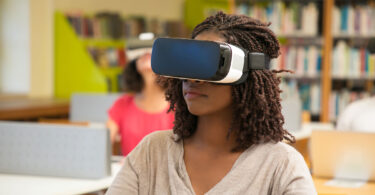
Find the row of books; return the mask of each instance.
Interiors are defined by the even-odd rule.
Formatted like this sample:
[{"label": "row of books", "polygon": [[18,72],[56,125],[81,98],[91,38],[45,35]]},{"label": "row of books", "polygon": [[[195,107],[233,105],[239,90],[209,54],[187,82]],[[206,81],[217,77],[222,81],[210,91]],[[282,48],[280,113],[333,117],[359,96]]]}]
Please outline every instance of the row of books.
[{"label": "row of books", "polygon": [[267,2],[261,2],[249,4],[250,3],[241,3],[237,8],[236,13],[248,15],[251,17],[259,19],[266,22],[271,22],[270,28],[277,34],[283,36],[296,36],[300,35],[305,36],[314,36],[318,35],[319,31],[318,23],[319,19],[319,12],[317,4],[313,2],[309,2],[307,5],[305,2],[295,1],[287,3],[283,1],[271,1]]},{"label": "row of books", "polygon": [[106,48],[88,47],[88,51],[97,65],[102,68],[113,67],[123,67],[125,66],[127,62],[125,50],[124,48]]},{"label": "row of books", "polygon": [[118,39],[122,38],[123,34],[123,21],[119,14],[115,13],[103,12],[104,13],[99,13],[92,16],[81,14],[83,13],[65,14],[68,20],[78,35],[83,38],[90,38],[113,39]]},{"label": "row of books", "polygon": [[375,4],[359,5],[355,6],[349,5],[339,6],[335,6],[332,13],[333,15],[333,22],[332,29],[333,35],[349,35],[374,36],[375,32]]},{"label": "row of books", "polygon": [[145,32],[152,32],[159,36],[187,37],[189,33],[188,29],[185,26],[182,21],[162,21],[155,19],[148,19],[144,17],[139,16],[123,17],[119,14],[114,12],[103,12],[93,15],[86,14],[80,13],[67,13],[66,16],[68,20],[74,29],[77,34],[82,38],[105,39],[122,39],[132,37],[137,37],[140,33]]},{"label": "row of books", "polygon": [[321,67],[322,55],[321,48],[314,45],[309,46],[282,46],[280,50],[281,50],[281,55],[277,59],[273,60],[271,65],[273,69],[286,69],[291,70],[295,72],[294,76],[300,77],[302,76],[315,77],[320,74]]},{"label": "row of books", "polygon": [[301,101],[303,110],[308,111],[313,115],[317,115],[319,114],[321,109],[320,106],[321,103],[320,98],[320,93],[321,89],[320,84],[315,82],[313,83],[300,83],[295,80],[283,80],[283,81],[280,86],[281,90],[283,91],[281,95],[283,99],[284,98],[287,97],[291,97],[295,95],[298,95]]},{"label": "row of books", "polygon": [[329,117],[331,121],[337,120],[337,119],[347,106],[352,102],[363,98],[370,97],[371,94],[369,92],[361,91],[361,92],[345,90],[340,90],[342,91],[332,91],[330,98],[330,108]]},{"label": "row of books", "polygon": [[359,48],[351,47],[346,41],[340,40],[334,48],[333,52],[332,65],[332,75],[339,77],[354,77],[356,78],[364,76],[371,77],[375,77],[375,53],[371,53],[365,48]]}]

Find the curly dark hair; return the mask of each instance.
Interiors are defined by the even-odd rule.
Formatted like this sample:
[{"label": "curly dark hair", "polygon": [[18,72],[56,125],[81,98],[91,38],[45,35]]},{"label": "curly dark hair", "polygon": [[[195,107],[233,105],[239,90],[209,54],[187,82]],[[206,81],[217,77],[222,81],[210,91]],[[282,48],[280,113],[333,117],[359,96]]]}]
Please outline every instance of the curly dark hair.
[{"label": "curly dark hair", "polygon": [[124,70],[123,74],[124,80],[124,92],[137,93],[141,92],[144,86],[144,82],[141,74],[137,71],[136,66],[137,60],[139,58],[134,59],[129,62]]},{"label": "curly dark hair", "polygon": [[[284,139],[294,143],[295,139],[288,131],[283,128],[284,118],[281,112],[281,100],[280,95],[281,91],[279,87],[281,80],[276,74],[285,70],[250,70],[247,80],[240,84],[232,86],[232,102],[239,102],[234,105],[234,115],[231,127],[237,127],[228,130],[228,135],[235,132],[237,145],[232,151],[244,150],[254,144],[270,142],[278,142]],[[192,38],[194,38],[202,32],[213,31],[225,37],[227,43],[238,46],[252,52],[260,52],[268,54],[271,58],[275,58],[279,56],[280,45],[275,35],[268,27],[271,23],[263,23],[260,21],[244,15],[231,15],[220,12],[207,18],[195,27],[192,33]],[[163,84],[167,87],[166,94],[166,98],[170,103],[170,111],[175,111],[175,121],[173,131],[178,135],[179,139],[184,139],[193,135],[196,130],[197,124],[197,116],[192,115],[189,111],[183,97],[182,90],[182,81],[178,79],[166,79]]]}]

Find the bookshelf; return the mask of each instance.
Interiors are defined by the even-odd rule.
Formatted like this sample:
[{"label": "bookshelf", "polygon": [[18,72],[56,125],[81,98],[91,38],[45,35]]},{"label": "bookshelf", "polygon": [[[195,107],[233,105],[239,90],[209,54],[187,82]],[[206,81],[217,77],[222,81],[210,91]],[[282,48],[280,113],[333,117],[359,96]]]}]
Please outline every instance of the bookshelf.
[{"label": "bookshelf", "polygon": [[334,2],[334,0],[325,0],[323,3],[323,34],[324,40],[323,53],[322,60],[323,58],[322,69],[322,76],[321,80],[322,84],[321,97],[321,111],[320,122],[329,122],[330,102],[331,86],[332,88],[331,77],[331,69],[332,47],[333,43],[332,36],[332,13]]},{"label": "bookshelf", "polygon": [[175,20],[161,21],[157,19],[147,19],[142,16],[123,16],[115,12],[100,12],[92,14],[77,12],[66,13],[56,12],[55,15],[55,96],[59,98],[70,98],[71,93],[80,92],[117,92],[121,90],[121,78],[123,70],[127,62],[125,45],[130,44],[129,38],[133,39],[143,32],[152,32],[158,36],[186,37],[189,33],[181,21]]},{"label": "bookshelf", "polygon": [[118,91],[118,75],[121,74],[125,62],[117,66],[117,64],[113,67],[108,64],[100,65],[93,58],[88,51],[89,48],[110,48],[121,49],[124,53],[125,39],[105,39],[83,38],[77,34],[73,27],[65,15],[60,12],[56,12],[55,15],[55,96],[58,98],[70,98],[71,93],[80,92],[114,92]]},{"label": "bookshelf", "polygon": [[345,1],[335,0],[333,4],[331,25],[333,46],[332,52],[331,75],[332,85],[329,102],[330,106],[329,117],[329,121],[335,121],[340,114],[349,103],[358,99],[368,97],[374,94],[375,72],[375,22],[373,19],[375,16],[375,1],[372,0],[368,1],[361,0],[357,1]]},{"label": "bookshelf", "polygon": [[[203,18],[188,17],[188,14],[196,16],[197,8],[201,12],[206,12],[206,8],[211,6],[208,12],[220,9],[233,13],[241,13],[272,22],[271,28],[276,32],[285,53],[290,55],[282,67],[297,70],[295,75],[285,75],[281,77],[288,82],[292,81],[300,85],[305,97],[310,85],[310,91],[318,91],[318,95],[309,96],[319,99],[312,104],[321,122],[332,122],[333,99],[340,97],[346,98],[350,92],[337,90],[337,86],[354,86],[358,95],[349,95],[355,97],[363,97],[362,92],[369,92],[369,94],[374,91],[375,75],[371,72],[364,74],[362,69],[354,75],[352,70],[347,74],[334,74],[333,71],[340,70],[340,63],[336,67],[335,56],[338,45],[347,44],[344,50],[357,49],[357,53],[365,53],[370,40],[375,38],[375,32],[370,30],[375,26],[364,30],[358,26],[347,32],[341,30],[341,25],[337,25],[337,14],[344,8],[350,10],[351,6],[359,13],[363,9],[374,9],[374,1],[312,0],[299,1],[295,0],[264,1],[228,0],[210,1],[200,1],[197,5],[198,0],[186,0],[185,11],[185,22],[190,27],[201,21]],[[55,52],[56,62],[55,91],[57,97],[68,97],[72,92],[81,91],[107,92],[118,87],[114,84],[108,86],[108,80],[116,80],[116,74],[122,71],[121,67],[100,67],[87,50],[87,47],[103,48],[110,47],[124,47],[127,37],[137,33],[136,29],[126,31],[126,35],[119,40],[103,39],[98,40],[97,36],[79,37],[64,15],[56,13],[55,24]],[[189,32],[181,29],[179,23],[160,24],[150,21],[142,22],[158,35],[168,35],[174,37],[182,33],[187,37]],[[312,69],[309,65],[296,68],[298,64],[290,60],[302,53],[306,56],[308,62],[314,65]],[[282,10],[268,16],[271,8],[266,5],[271,3],[274,10]],[[279,22],[284,19],[298,22],[285,24]],[[307,15],[296,18],[294,12]],[[134,18],[128,21],[142,21],[142,18]],[[362,6],[364,2],[371,2],[370,6]],[[88,75],[88,78],[83,78],[82,75]],[[353,22],[346,26],[353,26]],[[80,68],[76,67],[85,64]],[[72,59],[77,59],[74,63]],[[362,86],[359,90],[357,86]]]},{"label": "bookshelf", "polygon": [[292,96],[297,92],[301,100],[303,110],[308,111],[314,120],[319,117],[321,110],[322,70],[324,40],[321,23],[322,21],[323,5],[323,1],[252,1],[238,0],[236,3],[236,13],[243,14],[259,19],[263,21],[271,22],[270,28],[275,32],[281,44],[281,53],[280,57],[272,61],[272,69],[283,69],[294,70],[294,74],[285,73],[281,74],[282,80],[281,89],[285,92],[281,95],[285,98]]},{"label": "bookshelf", "polygon": [[[277,69],[288,69],[296,71],[294,75],[281,75],[287,86],[287,91],[294,91],[293,87],[299,86],[298,90],[302,99],[302,103],[311,114],[318,116],[321,122],[333,122],[341,110],[350,102],[356,99],[366,97],[374,93],[375,73],[375,51],[370,51],[369,46],[375,47],[375,43],[369,43],[375,36],[375,21],[370,19],[375,17],[375,4],[374,0],[366,1],[314,0],[299,1],[295,0],[265,1],[254,1],[236,0],[236,13],[245,14],[266,21],[272,22],[271,28],[277,35],[282,46],[281,51],[283,55],[274,61],[272,66]],[[306,95],[307,91],[318,93]],[[309,25],[305,26],[298,23],[302,22]],[[348,87],[352,90],[342,90]],[[298,61],[302,59],[306,60],[304,62]],[[308,109],[307,104],[311,104]]]},{"label": "bookshelf", "polygon": [[87,51],[84,43],[76,34],[63,13],[57,11],[55,14],[55,66],[55,97],[68,99],[73,92],[108,92],[107,79],[97,67],[90,55]]}]

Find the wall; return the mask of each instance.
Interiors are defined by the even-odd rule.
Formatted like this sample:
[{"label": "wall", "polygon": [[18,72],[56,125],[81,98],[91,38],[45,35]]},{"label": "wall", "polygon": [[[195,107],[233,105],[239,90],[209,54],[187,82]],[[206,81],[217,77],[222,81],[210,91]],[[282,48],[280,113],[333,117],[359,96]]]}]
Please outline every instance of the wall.
[{"label": "wall", "polygon": [[0,0],[0,93],[25,94],[29,92],[30,87],[29,83],[30,75],[30,56],[29,47],[30,43],[29,18],[29,0]]},{"label": "wall", "polygon": [[173,20],[178,20],[183,18],[183,6],[184,0],[84,0],[0,0],[0,93],[21,93],[26,94],[32,97],[53,97],[54,76],[53,51],[53,14],[55,10],[66,11],[81,11],[85,12],[114,11],[127,15],[143,15],[151,18],[156,17],[160,19]]},{"label": "wall", "polygon": [[53,85],[54,87],[54,63],[53,56],[54,52],[53,41],[53,12],[54,14],[53,1],[51,0],[30,0],[30,16],[29,20],[30,24],[30,35],[31,39],[30,46],[31,61],[30,80],[30,86],[29,97],[52,97],[54,92]]},{"label": "wall", "polygon": [[186,0],[54,0],[54,5],[56,9],[63,11],[78,11],[82,10],[86,12],[94,12],[106,10],[116,11],[125,15],[132,14],[136,14],[143,15],[147,17],[156,17],[162,19],[168,19],[175,20],[182,19],[183,13],[183,4]]}]

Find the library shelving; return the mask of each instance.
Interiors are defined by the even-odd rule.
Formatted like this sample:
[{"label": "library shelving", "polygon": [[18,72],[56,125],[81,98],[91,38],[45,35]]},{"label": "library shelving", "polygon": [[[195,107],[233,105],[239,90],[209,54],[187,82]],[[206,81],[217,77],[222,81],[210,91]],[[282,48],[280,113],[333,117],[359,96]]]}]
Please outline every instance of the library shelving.
[{"label": "library shelving", "polygon": [[87,51],[84,41],[79,38],[72,28],[64,14],[60,12],[56,12],[55,15],[55,57],[55,97],[60,98],[70,98],[70,95],[75,92],[108,92],[108,87],[106,78],[99,69]]},{"label": "library shelving", "polygon": [[185,37],[189,33],[181,21],[162,21],[155,19],[147,19],[141,16],[122,16],[115,12],[100,12],[95,14],[91,14],[79,12],[71,12],[67,13],[55,12],[55,96],[59,98],[69,98],[72,93],[77,92],[117,92],[121,90],[121,78],[123,70],[127,62],[126,49],[130,39],[135,39],[141,32],[152,32],[158,36]]},{"label": "library shelving", "polygon": [[282,69],[293,70],[295,74],[281,73],[282,81],[281,88],[284,93],[282,94],[283,98],[291,97],[298,93],[302,105],[302,109],[309,112],[315,120],[315,115],[319,115],[321,108],[321,80],[322,58],[322,50],[324,43],[323,37],[321,32],[322,2],[318,1],[236,1],[236,13],[243,14],[271,23],[270,27],[277,36],[281,45],[280,51],[281,55],[277,59],[272,61],[272,69]]},{"label": "library shelving", "polygon": [[331,75],[332,85],[329,102],[329,121],[335,121],[340,114],[350,102],[373,95],[375,93],[374,89],[375,77],[375,22],[373,19],[375,16],[375,1],[372,0],[368,1],[358,0],[360,1],[343,1],[337,0],[332,3],[333,6],[331,31],[333,47],[332,52]]},{"label": "library shelving", "polygon": [[[375,91],[374,87],[375,79],[375,41],[375,19],[375,4],[373,0],[368,1],[312,0],[299,1],[295,0],[263,1],[255,1],[235,0],[235,6],[236,13],[245,14],[272,23],[270,27],[277,35],[282,45],[281,51],[282,55],[273,63],[273,68],[293,69],[296,73],[292,75],[281,75],[284,81],[292,83],[286,83],[287,91],[297,91],[289,88],[298,88],[305,109],[309,110],[311,114],[318,113],[320,122],[327,122],[334,121],[345,106],[351,101],[372,95]],[[312,68],[307,64],[314,64]],[[308,54],[311,47],[313,51]],[[309,101],[310,107],[306,106]]]}]

